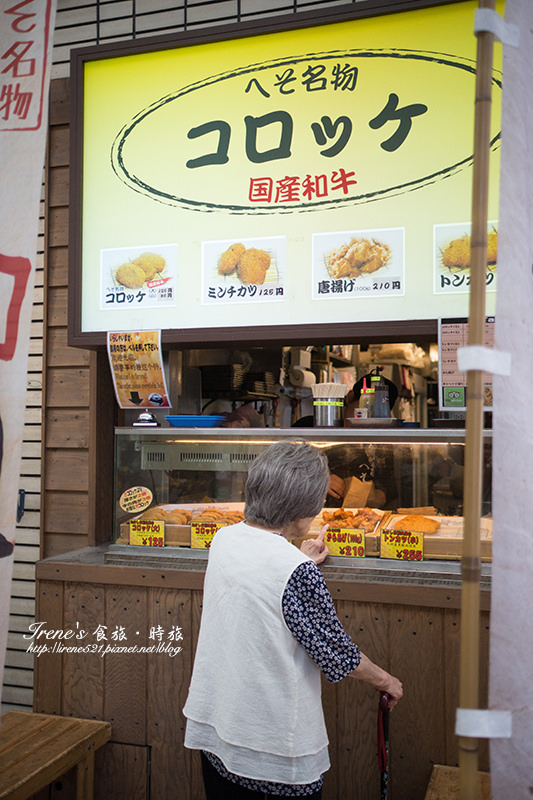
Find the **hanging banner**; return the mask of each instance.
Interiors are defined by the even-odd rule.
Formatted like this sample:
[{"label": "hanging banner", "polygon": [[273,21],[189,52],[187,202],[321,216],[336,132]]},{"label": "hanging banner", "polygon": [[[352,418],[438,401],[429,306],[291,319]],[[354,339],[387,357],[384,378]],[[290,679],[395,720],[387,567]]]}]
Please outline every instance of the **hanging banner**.
[{"label": "hanging banner", "polygon": [[529,520],[531,513],[530,479],[533,472],[533,425],[531,411],[533,384],[532,358],[533,334],[531,319],[533,304],[533,153],[531,147],[531,133],[533,129],[533,3],[529,0],[510,0],[506,5],[505,21],[519,39],[518,46],[503,44],[503,86],[501,188],[501,265],[496,308],[495,349],[511,355],[511,374],[507,376],[494,375],[493,494],[493,524],[494,528],[490,633],[489,709],[512,713],[512,734],[509,739],[504,731],[494,731],[490,744],[491,789],[494,800],[530,798],[532,793],[533,755],[528,744],[533,738],[533,696],[530,688],[533,671],[533,615],[528,612],[533,570],[533,553]]},{"label": "hanging banner", "polygon": [[[191,331],[201,331],[195,340],[217,341],[231,329],[250,329],[254,339],[275,322],[278,326],[341,325],[367,322],[417,320],[467,315],[470,272],[473,121],[472,108],[475,80],[474,0],[364,17],[302,27],[236,36],[234,29],[199,42],[190,31],[169,48],[168,39],[86,48],[73,53],[74,128],[77,145],[73,186],[79,186],[80,202],[71,219],[72,299],[76,321],[70,332],[74,344],[100,340],[106,331],[157,327],[170,332],[164,341],[190,341]],[[496,180],[490,190],[490,245],[486,273],[489,313],[493,313],[497,277],[498,187]],[[494,111],[491,129],[491,163],[496,175],[499,163],[501,75],[497,58],[493,70]]]},{"label": "hanging banner", "polygon": [[18,493],[24,418],[28,351],[39,218],[39,209],[47,127],[49,71],[56,6],[56,0],[27,0],[23,3],[12,0],[0,0],[0,173],[3,187],[0,193],[0,507],[2,511],[0,522],[0,685],[2,681],[8,628],[11,580],[13,569]]}]

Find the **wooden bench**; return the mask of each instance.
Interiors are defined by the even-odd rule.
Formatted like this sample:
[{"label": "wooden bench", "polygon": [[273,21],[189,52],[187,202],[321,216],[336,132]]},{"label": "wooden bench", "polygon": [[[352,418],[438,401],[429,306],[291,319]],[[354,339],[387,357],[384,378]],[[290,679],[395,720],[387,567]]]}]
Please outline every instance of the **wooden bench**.
[{"label": "wooden bench", "polygon": [[[458,800],[459,796],[459,768],[455,767],[440,765],[434,765],[432,771],[430,781],[425,796],[425,800]],[[491,800],[491,794],[490,773],[484,772],[479,772],[480,784],[480,800]]]},{"label": "wooden bench", "polygon": [[96,750],[110,740],[112,725],[108,722],[27,712],[11,711],[0,717],[0,800],[25,800],[63,775],[73,767],[77,767],[77,787],[76,800],[93,800],[94,776],[94,755]]}]

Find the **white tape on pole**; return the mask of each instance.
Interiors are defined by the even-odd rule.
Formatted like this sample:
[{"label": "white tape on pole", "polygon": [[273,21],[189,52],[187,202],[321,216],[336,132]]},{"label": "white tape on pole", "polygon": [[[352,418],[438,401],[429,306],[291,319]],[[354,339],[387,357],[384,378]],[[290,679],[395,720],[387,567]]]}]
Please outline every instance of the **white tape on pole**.
[{"label": "white tape on pole", "polygon": [[478,8],[475,13],[474,24],[474,33],[485,32],[490,32],[502,43],[515,47],[519,47],[520,33],[518,26],[506,23],[496,11],[485,8]]},{"label": "white tape on pole", "polygon": [[505,711],[481,709],[464,709],[458,708],[456,711],[456,724],[455,731],[456,735],[461,736],[475,738],[510,738],[512,735],[512,713],[509,711]]},{"label": "white tape on pole", "polygon": [[486,347],[474,345],[463,347],[457,349],[457,359],[458,369],[462,372],[467,372],[477,370],[508,377],[511,373],[511,354]]}]

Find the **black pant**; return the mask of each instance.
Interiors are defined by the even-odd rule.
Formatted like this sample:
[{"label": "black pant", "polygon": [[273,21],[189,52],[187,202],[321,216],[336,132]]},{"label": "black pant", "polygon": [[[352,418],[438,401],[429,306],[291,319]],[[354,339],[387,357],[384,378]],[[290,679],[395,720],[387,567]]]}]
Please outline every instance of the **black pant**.
[{"label": "black pant", "polygon": [[[253,791],[237,784],[221,776],[205,756],[201,752],[202,771],[205,791],[207,800],[281,800],[280,796]],[[318,792],[307,796],[308,800],[321,800],[322,794],[321,788]]]}]

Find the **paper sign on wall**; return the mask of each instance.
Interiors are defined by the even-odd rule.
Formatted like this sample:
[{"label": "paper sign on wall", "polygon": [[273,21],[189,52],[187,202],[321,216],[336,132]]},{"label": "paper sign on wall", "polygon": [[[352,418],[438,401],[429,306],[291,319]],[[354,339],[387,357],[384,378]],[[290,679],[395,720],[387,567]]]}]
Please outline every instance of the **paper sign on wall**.
[{"label": "paper sign on wall", "polygon": [[111,367],[117,402],[121,408],[147,407],[156,408],[166,408],[170,407],[161,353],[161,331],[141,331],[139,332],[109,332],[107,339],[108,354]]}]

